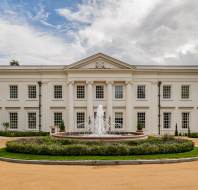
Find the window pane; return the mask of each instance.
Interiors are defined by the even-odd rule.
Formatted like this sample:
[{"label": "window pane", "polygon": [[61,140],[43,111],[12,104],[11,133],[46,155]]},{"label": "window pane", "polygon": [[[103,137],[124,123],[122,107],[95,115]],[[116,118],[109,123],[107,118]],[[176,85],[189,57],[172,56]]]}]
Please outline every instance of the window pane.
[{"label": "window pane", "polygon": [[78,85],[77,88],[77,99],[84,99],[85,97],[85,86],[83,85]]},{"label": "window pane", "polygon": [[62,99],[62,85],[55,85],[54,88],[54,98],[57,99]]},{"label": "window pane", "polygon": [[189,115],[191,115],[187,112],[183,112],[182,115],[182,128],[187,129],[189,128]]},{"label": "window pane", "polygon": [[171,86],[169,85],[164,85],[163,88],[163,99],[170,99],[171,97]]},{"label": "window pane", "polygon": [[36,129],[36,112],[30,112],[32,113],[28,113],[28,128],[31,129]]},{"label": "window pane", "polygon": [[10,88],[10,99],[17,99],[18,97],[18,86],[16,85],[11,85]]},{"label": "window pane", "polygon": [[18,113],[14,112],[13,112],[9,114],[10,116],[10,128],[13,129],[17,129],[18,127]]},{"label": "window pane", "polygon": [[181,98],[184,99],[189,99],[190,93],[189,94],[190,89],[189,91],[190,87],[189,85],[182,85],[181,88]]},{"label": "window pane", "polygon": [[115,128],[123,128],[123,113],[121,112],[115,112]]},{"label": "window pane", "polygon": [[145,99],[145,85],[138,85],[137,88],[137,98],[140,99]]},{"label": "window pane", "polygon": [[97,85],[96,88],[96,99],[103,99],[104,97],[104,86],[102,85]]},{"label": "window pane", "polygon": [[35,99],[37,95],[36,92],[36,85],[29,85],[28,88],[28,98],[31,99]]},{"label": "window pane", "polygon": [[137,121],[138,125],[139,125],[143,128],[145,128],[145,112],[138,112],[137,115]]},{"label": "window pane", "polygon": [[166,112],[164,113],[163,114],[163,124],[164,128],[171,128],[171,113],[167,112]]},{"label": "window pane", "polygon": [[63,119],[62,118],[62,112],[55,112],[54,115],[54,126],[60,126],[61,123]]},{"label": "window pane", "polygon": [[118,99],[122,99],[123,97],[123,86],[121,85],[116,85],[115,88],[115,98]]},{"label": "window pane", "polygon": [[76,117],[77,117],[76,120],[77,124],[77,128],[84,128],[85,126],[85,113],[83,112],[77,112]]}]

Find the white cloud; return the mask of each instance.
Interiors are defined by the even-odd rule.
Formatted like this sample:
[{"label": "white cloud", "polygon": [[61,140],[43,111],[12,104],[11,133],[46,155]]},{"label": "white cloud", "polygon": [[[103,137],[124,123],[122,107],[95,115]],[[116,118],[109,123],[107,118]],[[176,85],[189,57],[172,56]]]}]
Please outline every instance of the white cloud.
[{"label": "white cloud", "polygon": [[[153,63],[170,64],[166,61],[168,56],[178,59],[175,63],[188,64],[187,59],[184,63],[184,58],[187,51],[194,49],[192,53],[197,53],[198,45],[197,41],[198,33],[198,25],[197,21],[198,9],[198,2],[194,0],[173,0],[171,1],[155,0],[150,1],[146,0],[121,0],[117,1],[113,0],[91,0],[79,7],[77,11],[72,11],[64,8],[58,11],[63,13],[61,15],[74,22],[78,22],[79,24],[79,29],[75,34],[76,37],[84,47],[88,53],[93,53],[98,51],[102,51],[111,55],[122,59],[132,64],[155,64]],[[90,23],[82,28],[80,24],[85,23],[85,22]]]},{"label": "white cloud", "polygon": [[[194,0],[173,0],[169,1],[159,0],[84,0],[82,4],[78,4],[77,9],[72,9],[64,8],[56,10],[58,14],[66,19],[64,27],[58,26],[61,30],[65,32],[65,40],[48,33],[41,33],[36,29],[23,22],[9,22],[4,19],[0,19],[0,63],[8,62],[10,58],[21,60],[23,64],[68,64],[76,60],[97,52],[103,52],[132,64],[198,64],[198,24],[197,20],[198,10],[198,1]],[[49,14],[41,6],[40,10],[34,19],[40,19],[40,22],[47,26],[55,27],[49,23],[47,19]],[[71,31],[69,28],[70,24],[74,26],[75,30]]]},{"label": "white cloud", "polygon": [[0,64],[8,64],[11,59],[15,59],[19,60],[23,64],[68,64],[74,61],[74,57],[80,56],[84,51],[80,45],[76,43],[72,44],[66,44],[62,39],[58,38],[46,33],[41,33],[37,31],[29,26],[23,23],[23,25],[15,24],[9,22],[4,20],[0,20]]}]

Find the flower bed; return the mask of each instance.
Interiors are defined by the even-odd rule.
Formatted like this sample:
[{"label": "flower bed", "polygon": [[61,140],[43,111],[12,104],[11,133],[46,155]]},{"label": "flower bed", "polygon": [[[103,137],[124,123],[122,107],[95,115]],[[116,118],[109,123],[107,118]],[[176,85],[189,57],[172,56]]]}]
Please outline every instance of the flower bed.
[{"label": "flower bed", "polygon": [[179,139],[175,139],[172,137],[167,137],[157,138],[152,137],[145,140],[133,141],[119,142],[115,143],[103,142],[83,142],[75,140],[63,140],[57,139],[50,137],[34,138],[28,139],[22,139],[8,142],[6,147],[6,151],[10,152],[19,153],[24,153],[38,155],[53,155],[76,156],[82,156],[86,155],[93,156],[116,156],[139,155],[162,154],[174,153],[178,153],[185,152],[193,150],[194,146],[193,142],[189,140]]}]

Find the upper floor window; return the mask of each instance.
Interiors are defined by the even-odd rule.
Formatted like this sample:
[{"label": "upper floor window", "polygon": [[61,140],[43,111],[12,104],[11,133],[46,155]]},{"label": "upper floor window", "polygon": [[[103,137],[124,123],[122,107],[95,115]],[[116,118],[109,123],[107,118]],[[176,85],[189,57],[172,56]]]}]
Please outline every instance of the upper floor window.
[{"label": "upper floor window", "polygon": [[115,112],[115,128],[123,128],[123,112]]},{"label": "upper floor window", "polygon": [[76,115],[76,120],[77,128],[84,128],[85,126],[85,112],[77,112]]},{"label": "upper floor window", "polygon": [[54,112],[54,126],[60,126],[61,123],[63,119],[62,118],[62,112]]},{"label": "upper floor window", "polygon": [[37,94],[36,89],[36,85],[29,85],[28,88],[28,98],[31,99],[36,99]]},{"label": "upper floor window", "polygon": [[18,86],[16,85],[10,85],[10,99],[17,99],[18,97]]},{"label": "upper floor window", "polygon": [[36,112],[29,112],[28,115],[28,128],[31,129],[36,129],[37,122],[36,121]]},{"label": "upper floor window", "polygon": [[137,88],[137,98],[140,99],[145,99],[146,98],[145,89],[145,85],[138,85]]},{"label": "upper floor window", "polygon": [[103,99],[104,97],[104,86],[102,85],[96,85],[96,99]]},{"label": "upper floor window", "polygon": [[141,128],[145,128],[145,118],[146,120],[145,116],[146,116],[145,112],[138,112],[137,115],[137,124],[141,126]]},{"label": "upper floor window", "polygon": [[115,85],[115,99],[123,99],[123,85]]},{"label": "upper floor window", "polygon": [[9,113],[10,119],[10,129],[17,129],[18,127],[18,113],[16,112],[11,112]]},{"label": "upper floor window", "polygon": [[164,112],[163,115],[163,126],[166,130],[167,129],[171,128],[171,113],[169,112]]},{"label": "upper floor window", "polygon": [[189,127],[189,122],[190,124],[189,120],[190,114],[189,112],[183,112],[182,115],[182,128],[184,129],[188,129]]},{"label": "upper floor window", "polygon": [[54,88],[54,98],[57,99],[62,99],[62,85],[55,85]]},{"label": "upper floor window", "polygon": [[163,99],[170,99],[171,97],[171,86],[169,85],[164,85],[163,88]]},{"label": "upper floor window", "polygon": [[181,88],[181,98],[184,99],[189,99],[190,97],[190,86],[188,85],[182,85]]},{"label": "upper floor window", "polygon": [[77,92],[76,90],[77,99],[84,99],[85,97],[85,86],[83,85],[77,85]]}]

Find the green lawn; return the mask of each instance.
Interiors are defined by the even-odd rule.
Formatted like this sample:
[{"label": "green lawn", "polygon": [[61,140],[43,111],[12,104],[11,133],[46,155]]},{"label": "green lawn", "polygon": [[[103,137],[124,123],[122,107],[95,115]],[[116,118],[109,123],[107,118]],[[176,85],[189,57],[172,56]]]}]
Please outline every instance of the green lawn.
[{"label": "green lawn", "polygon": [[179,158],[198,157],[198,148],[194,148],[192,151],[183,153],[167,154],[146,155],[128,156],[57,156],[39,155],[24,154],[18,153],[11,153],[6,151],[4,147],[3,149],[0,149],[0,157],[17,159],[30,160],[129,160],[148,159],[164,159]]}]

